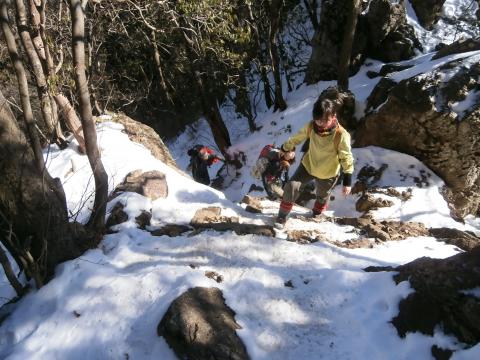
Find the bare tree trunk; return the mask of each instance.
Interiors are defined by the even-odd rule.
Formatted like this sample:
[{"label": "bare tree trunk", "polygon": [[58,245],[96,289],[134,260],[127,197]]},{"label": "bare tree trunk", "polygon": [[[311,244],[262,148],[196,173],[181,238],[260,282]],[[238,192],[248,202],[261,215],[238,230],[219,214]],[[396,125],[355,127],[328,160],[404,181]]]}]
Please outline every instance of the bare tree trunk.
[{"label": "bare tree trunk", "polygon": [[159,82],[161,90],[162,96],[164,99],[173,104],[173,102],[167,87],[164,76],[161,62],[161,58],[156,39],[155,31],[153,29],[151,32],[151,36],[150,41],[152,45],[155,63],[157,70],[159,78]]},{"label": "bare tree trunk", "polygon": [[194,71],[194,75],[202,106],[206,119],[210,126],[215,141],[220,151],[225,155],[227,148],[231,146],[231,142],[230,137],[219,110],[217,101],[214,97],[206,88],[199,71]]},{"label": "bare tree trunk", "polygon": [[[280,64],[278,52],[276,36],[280,25],[280,16],[283,5],[283,0],[271,0],[268,12],[270,20],[268,48],[271,61],[275,84],[274,112],[278,109],[282,111],[286,109],[287,105],[283,97],[282,85],[280,73]],[[264,3],[268,6],[268,0]]]},{"label": "bare tree trunk", "polygon": [[[24,289],[23,287],[16,276],[11,265],[6,253],[0,245],[0,262],[4,270],[6,276],[8,280],[12,286],[15,290],[18,296],[20,296],[24,293]],[[12,233],[10,229],[10,239]]]},{"label": "bare tree trunk", "polygon": [[254,119],[251,107],[248,90],[246,73],[247,71],[245,68],[240,74],[240,83],[236,93],[235,103],[236,107],[236,111],[244,115],[247,119],[249,127],[250,132],[253,132],[257,130]]},{"label": "bare tree trunk", "polygon": [[272,107],[273,101],[271,91],[271,87],[269,81],[268,76],[265,65],[266,61],[265,62],[265,57],[262,50],[262,43],[260,33],[258,28],[258,24],[255,26],[255,17],[254,17],[251,5],[247,5],[248,7],[250,22],[252,24],[251,27],[258,50],[258,59],[259,63],[258,66],[260,74],[261,79],[264,86],[264,93],[265,103],[268,109]]},{"label": "bare tree trunk", "polygon": [[86,154],[85,140],[83,135],[82,126],[81,122],[75,112],[73,107],[65,96],[61,94],[57,94],[54,98],[56,102],[59,107],[65,123],[79,144],[79,149],[82,154]]},{"label": "bare tree trunk", "polygon": [[32,30],[31,34],[32,38],[32,42],[39,58],[45,71],[47,70],[46,56],[45,52],[45,48],[41,37],[40,30],[41,19],[39,11],[35,2],[39,0],[29,0],[30,16],[32,26]]},{"label": "bare tree trunk", "polygon": [[[193,60],[190,69],[195,83],[205,117],[210,126],[215,141],[220,151],[225,155],[227,148],[231,146],[231,142],[228,130],[226,127],[218,107],[218,103],[215,95],[210,92],[209,84],[205,84],[202,74],[197,70],[197,66]],[[187,32],[188,24],[180,26],[179,19],[172,17],[172,19],[179,29],[180,29],[185,42],[186,51],[191,59],[202,59],[202,51],[199,39],[192,39]]]},{"label": "bare tree trunk", "polygon": [[[28,22],[26,9],[23,0],[15,0],[17,24],[17,28],[20,36],[21,41],[26,53],[35,78],[38,93],[41,103],[42,116],[50,134],[54,134],[55,130],[55,126],[51,100],[42,62],[39,57],[29,32],[29,22]],[[37,43],[42,41],[39,35],[36,38]],[[41,51],[44,57],[44,47],[40,45]]]},{"label": "bare tree trunk", "polygon": [[282,64],[284,71],[286,81],[287,85],[287,91],[289,92],[293,91],[293,88],[291,78],[289,74],[290,67],[288,63],[288,56],[286,52],[282,41],[279,44],[280,57],[282,60]]},{"label": "bare tree trunk", "polygon": [[260,64],[260,74],[264,87],[264,92],[265,102],[268,109],[272,107],[274,103],[274,101],[272,98],[271,87],[266,68],[263,64]]},{"label": "bare tree trunk", "polygon": [[[54,82],[55,69],[45,33],[46,19],[45,10],[46,12],[46,0],[29,0],[30,8],[30,15],[32,26],[32,40],[42,65],[43,71],[47,79],[47,83],[53,84]],[[57,107],[52,95],[51,96],[52,90],[55,94],[56,89],[48,89],[49,102],[51,105],[51,122],[55,129],[55,137],[59,143],[64,143],[65,139],[59,122]]]},{"label": "bare tree trunk", "polygon": [[25,70],[19,54],[17,48],[14,36],[9,26],[9,22],[7,4],[7,0],[0,0],[0,19],[3,36],[7,45],[11,60],[15,70],[18,83],[21,104],[28,134],[33,151],[35,159],[36,166],[39,172],[42,172],[44,168],[44,163],[41,145],[35,125],[35,121],[32,112],[27,79]]},{"label": "bare tree trunk", "polygon": [[359,8],[360,4],[360,0],[350,0],[350,7],[344,32],[344,36],[340,53],[338,71],[338,85],[340,90],[344,91],[348,90],[349,84],[349,70],[352,47],[355,34]]},{"label": "bare tree trunk", "polygon": [[305,7],[307,10],[308,15],[310,19],[314,30],[316,30],[319,28],[319,24],[317,16],[317,1],[315,0],[303,0]]},{"label": "bare tree trunk", "polygon": [[104,228],[108,193],[108,178],[101,159],[97,143],[97,136],[95,126],[92,115],[92,111],[88,87],[85,70],[85,47],[84,24],[84,10],[81,0],[70,0],[70,8],[72,20],[72,43],[74,62],[75,76],[75,80],[80,106],[80,116],[82,124],[85,141],[87,155],[94,175],[96,192],[95,193],[94,207],[90,218],[86,226],[98,233],[102,232]]},{"label": "bare tree trunk", "polygon": [[0,91],[0,150],[0,216],[0,239],[21,267],[25,270],[27,275],[35,279],[37,287],[41,287],[46,279],[53,274],[55,266],[60,262],[77,257],[91,245],[87,240],[86,232],[82,231],[82,227],[69,223],[66,204],[64,200],[58,196],[58,182],[47,175],[46,170],[43,174],[37,169],[32,152],[10,109],[6,100]]}]

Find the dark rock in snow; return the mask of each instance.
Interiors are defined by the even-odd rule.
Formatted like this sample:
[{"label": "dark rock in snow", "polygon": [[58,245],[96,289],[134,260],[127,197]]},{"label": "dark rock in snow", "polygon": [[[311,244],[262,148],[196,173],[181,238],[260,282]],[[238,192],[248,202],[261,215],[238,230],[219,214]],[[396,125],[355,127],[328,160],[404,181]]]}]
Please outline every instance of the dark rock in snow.
[{"label": "dark rock in snow", "polygon": [[470,346],[477,344],[480,340],[480,298],[468,294],[467,290],[480,287],[480,246],[472,250],[444,259],[419,258],[405,265],[400,266],[394,269],[399,272],[394,278],[397,283],[408,280],[415,291],[399,303],[399,314],[391,321],[402,338],[409,332],[419,331],[428,335],[433,335],[435,327],[440,326],[445,333],[454,335],[460,341]]},{"label": "dark rock in snow", "polygon": [[357,200],[356,205],[356,210],[359,212],[366,212],[372,210],[379,209],[377,208],[389,207],[393,205],[393,202],[389,200],[379,198],[375,198],[373,195],[369,194],[364,194]]},{"label": "dark rock in snow", "polygon": [[124,207],[123,203],[117,202],[112,209],[108,218],[106,222],[106,228],[109,228],[113,226],[124,222],[128,220],[128,215],[123,211]]},{"label": "dark rock in snow", "polygon": [[433,345],[431,349],[432,356],[436,359],[434,360],[449,360],[451,357],[453,353],[453,351],[449,349],[444,349],[439,347],[435,345]]},{"label": "dark rock in snow", "polygon": [[[446,197],[451,204],[454,216],[462,218],[468,214],[477,214],[480,210],[480,153],[478,146],[480,135],[480,97],[476,97],[470,108],[465,112],[457,114],[453,112],[452,104],[462,99],[478,86],[476,82],[480,74],[480,67],[479,63],[466,65],[456,62],[453,69],[437,69],[430,73],[406,79],[396,84],[380,84],[373,92],[370,109],[385,99],[382,106],[374,112],[367,114],[360,124],[355,134],[354,147],[361,147],[373,145],[398,151],[414,156],[424,163],[444,180],[449,189]],[[454,76],[449,76],[447,82],[442,82],[442,71],[455,71]],[[419,178],[419,186],[428,186],[428,177]]]},{"label": "dark rock in snow", "polygon": [[446,0],[409,0],[417,16],[419,22],[424,28],[428,30],[432,30],[433,26],[439,19],[442,12],[442,7]]},{"label": "dark rock in snow", "polygon": [[465,232],[457,229],[447,228],[431,228],[429,230],[430,234],[439,240],[443,241],[449,244],[454,245],[466,251],[471,250],[476,247],[480,245],[480,238],[471,233]]},{"label": "dark rock in snow", "polygon": [[152,215],[150,212],[143,210],[142,210],[140,214],[135,219],[135,220],[137,224],[140,229],[144,229],[148,226],[150,225],[150,220],[151,222]]},{"label": "dark rock in snow", "polygon": [[174,351],[179,359],[202,360],[208,359],[225,360],[237,360],[250,359],[245,346],[235,331],[241,328],[236,322],[234,317],[235,313],[226,305],[221,291],[217,288],[208,288],[196,287],[189,290],[173,301],[157,328],[158,335],[163,336]]},{"label": "dark rock in snow", "polygon": [[170,224],[168,224],[162,227],[162,228],[151,231],[152,236],[161,236],[166,235],[170,237],[175,237],[180,235],[188,231],[192,230],[192,228],[188,226],[184,225]]},{"label": "dark rock in snow", "polygon": [[438,59],[452,54],[461,53],[478,50],[480,50],[480,38],[474,39],[464,39],[462,38],[449,45],[447,45],[438,50],[436,54],[432,58],[432,60]]}]

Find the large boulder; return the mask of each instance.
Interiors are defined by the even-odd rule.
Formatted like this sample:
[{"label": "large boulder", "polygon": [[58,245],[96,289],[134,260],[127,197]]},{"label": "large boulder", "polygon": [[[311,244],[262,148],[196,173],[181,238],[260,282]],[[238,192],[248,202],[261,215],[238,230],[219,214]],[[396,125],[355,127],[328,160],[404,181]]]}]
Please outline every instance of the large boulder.
[{"label": "large boulder", "polygon": [[449,45],[444,46],[439,50],[437,52],[432,58],[432,60],[438,59],[452,54],[468,52],[473,51],[480,50],[480,38],[474,38],[476,39],[470,38],[466,39],[462,38]]},{"label": "large boulder", "polygon": [[189,290],[173,301],[157,328],[158,335],[163,336],[174,351],[179,359],[202,360],[206,359],[227,360],[238,360],[249,359],[245,346],[235,331],[241,328],[236,322],[234,317],[235,313],[226,305],[221,291],[217,288],[208,288],[196,287]]},{"label": "large boulder", "polygon": [[360,17],[356,35],[357,43],[365,43],[366,47],[363,51],[365,56],[381,60],[385,62],[401,61],[412,58],[415,54],[415,48],[422,48],[420,43],[416,37],[413,27],[407,23],[406,12],[404,2],[393,3],[388,0],[373,0],[369,6],[369,11]]},{"label": "large boulder", "polygon": [[480,299],[472,294],[468,294],[468,290],[480,287],[480,246],[468,253],[462,253],[446,259],[421,258],[395,269],[400,272],[393,277],[397,283],[408,280],[415,291],[400,303],[399,313],[392,321],[398,332],[403,337],[408,332],[420,331],[425,334],[433,335],[435,327],[441,326],[446,333],[455,335],[458,340],[471,346],[480,342]]},{"label": "large boulder", "polygon": [[[404,2],[392,3],[388,0],[372,0],[368,5],[368,9],[363,7],[368,3],[362,2],[362,7],[359,12],[356,31],[351,55],[350,68],[350,73],[356,73],[366,57],[374,58],[387,62],[406,60],[415,55],[415,48],[421,49],[421,45],[415,35],[414,29],[407,22]],[[312,54],[306,69],[305,83],[312,84],[322,80],[336,80],[338,76],[338,66],[341,47],[351,0],[337,0],[335,1],[323,1],[321,7],[320,24],[312,39]]]},{"label": "large boulder", "polygon": [[409,0],[414,10],[421,25],[428,30],[432,29],[434,24],[438,21],[442,12],[442,7],[446,0]]},{"label": "large boulder", "polygon": [[144,172],[140,170],[136,170],[131,172],[127,175],[122,183],[118,185],[111,196],[113,198],[122,192],[134,192],[154,200],[161,198],[166,198],[168,195],[168,186],[165,174],[159,171],[155,170]]},{"label": "large boulder", "polygon": [[240,217],[230,217],[221,215],[221,209],[218,207],[208,207],[197,210],[194,216],[191,220],[190,225],[196,229],[200,230],[203,229],[212,229],[218,231],[233,231],[239,235],[252,234],[271,237],[276,236],[272,225],[256,224],[245,222],[240,222]]},{"label": "large boulder", "polygon": [[[123,125],[125,129],[124,131],[128,136],[131,141],[138,143],[146,147],[151,152],[154,157],[177,170],[179,170],[178,166],[160,137],[151,127],[134,120],[124,114],[118,113],[120,114],[115,114],[107,121],[111,121],[119,123]],[[101,121],[101,118],[96,118],[96,121]]]},{"label": "large boulder", "polygon": [[[455,62],[429,73],[413,77],[394,84],[389,82],[388,87],[381,83],[382,88],[372,100],[376,104],[367,104],[367,108],[374,109],[382,99],[386,99],[382,105],[363,119],[355,135],[354,146],[359,147],[373,145],[391,149],[417,157],[439,175],[445,182],[449,189],[445,194],[452,207],[453,214],[462,218],[468,214],[478,214],[480,210],[480,153],[478,146],[480,139],[480,96],[471,96],[471,105],[466,110],[455,108],[456,104],[466,99],[469,94],[474,95],[478,88],[477,80],[480,74],[480,64],[467,59],[462,63]],[[448,79],[444,83],[441,79]]]},{"label": "large boulder", "polygon": [[[472,250],[444,259],[419,258],[410,263],[395,268],[387,267],[381,268],[369,267],[364,271],[397,271],[393,278],[397,284],[408,280],[414,291],[399,303],[399,314],[391,320],[401,338],[410,333],[420,332],[432,337],[438,328],[442,329],[444,333],[453,335],[468,347],[474,346],[480,342],[480,299],[473,293],[473,289],[480,287],[480,245]],[[439,350],[439,344],[432,346],[432,354],[438,359],[448,359],[449,357],[443,357],[439,356],[442,351],[446,356],[454,351],[450,349]]]},{"label": "large boulder", "polygon": [[[338,67],[340,51],[343,40],[345,24],[346,24],[350,0],[337,0],[333,1],[322,1],[319,26],[312,39],[312,54],[306,69],[305,82],[309,84],[315,83],[321,80],[336,80],[338,76]],[[363,60],[359,61],[352,56],[353,60],[351,66],[356,73]]]}]

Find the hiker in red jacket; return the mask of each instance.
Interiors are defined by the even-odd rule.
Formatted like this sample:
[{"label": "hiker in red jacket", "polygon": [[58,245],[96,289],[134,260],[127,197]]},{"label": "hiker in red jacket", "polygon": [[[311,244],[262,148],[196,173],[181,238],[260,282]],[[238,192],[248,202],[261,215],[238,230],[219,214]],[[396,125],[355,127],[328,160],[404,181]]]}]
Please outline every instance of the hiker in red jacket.
[{"label": "hiker in red jacket", "polygon": [[215,153],[212,149],[202,145],[195,145],[193,148],[189,149],[187,153],[190,157],[190,163],[187,169],[191,168],[193,179],[198,182],[206,185],[210,185],[210,177],[208,171],[208,167],[217,162],[221,160]]},{"label": "hiker in red jacket", "polygon": [[339,177],[340,169],[343,168],[343,195],[348,195],[351,191],[352,174],[354,169],[350,141],[350,134],[338,123],[336,115],[338,102],[328,99],[318,99],[314,105],[312,114],[314,119],[308,123],[296,134],[288,139],[282,146],[282,150],[289,151],[295,146],[309,139],[309,147],[295,173],[284,188],[284,193],[276,221],[276,227],[282,228],[286,222],[287,217],[299,195],[301,186],[313,180],[315,181],[316,199],[312,212],[313,216],[319,215],[327,209],[329,197]]}]

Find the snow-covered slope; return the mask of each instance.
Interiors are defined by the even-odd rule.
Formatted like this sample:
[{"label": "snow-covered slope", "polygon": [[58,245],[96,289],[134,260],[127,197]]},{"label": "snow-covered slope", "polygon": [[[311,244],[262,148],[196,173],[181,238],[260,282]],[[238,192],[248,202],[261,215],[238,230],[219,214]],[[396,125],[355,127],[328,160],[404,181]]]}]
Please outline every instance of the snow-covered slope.
[{"label": "snow-covered slope", "polygon": [[[169,190],[168,198],[152,201],[137,194],[125,193],[115,200],[125,204],[130,220],[117,226],[118,233],[107,235],[98,248],[58,267],[55,278],[40,290],[33,291],[20,301],[16,310],[0,327],[0,357],[10,359],[159,359],[174,359],[174,355],[163,339],[156,336],[156,327],[171,301],[188,288],[195,286],[216,286],[221,289],[242,328],[238,333],[245,343],[252,359],[353,359],[428,359],[431,345],[435,342],[456,350],[462,346],[438,330],[433,338],[417,334],[400,339],[389,321],[397,312],[398,302],[411,291],[407,282],[395,285],[389,273],[364,273],[365,266],[403,264],[421,256],[441,258],[455,254],[460,250],[428,237],[411,238],[401,242],[388,242],[370,249],[346,250],[321,242],[303,246],[278,238],[207,231],[193,236],[157,237],[137,228],[134,219],[142,210],[151,211],[153,228],[169,223],[188,224],[196,209],[212,205],[221,207],[223,215],[238,215],[246,222],[269,223],[277,209],[278,203],[266,203],[266,214],[251,215],[217,191],[192,181],[157,160],[142,146],[130,142],[117,124],[107,122],[99,126],[99,139],[104,163],[114,186],[128,172],[139,168],[145,170],[158,169],[166,174]],[[432,174],[427,188],[415,188],[413,178],[421,171],[430,171],[410,156],[372,147],[355,151],[357,167],[367,163],[374,166],[390,163],[379,185],[391,185],[400,189],[414,187],[412,202],[377,211],[376,216],[422,221],[431,226],[451,226],[467,228],[449,218],[445,200],[438,194],[443,182]],[[65,183],[71,210],[76,209],[91,176],[84,157],[69,149],[50,151],[49,169]],[[351,227],[324,222],[307,224],[332,240],[342,241],[358,237]],[[330,215],[354,213],[353,198],[343,200],[338,195]],[[470,350],[456,352],[456,358],[471,358],[480,354],[478,346]],[[204,275],[205,271],[215,271],[223,276],[223,283],[217,283]],[[297,218],[288,223],[289,229],[306,228],[306,224]],[[304,208],[294,208],[295,213],[305,212]],[[294,288],[283,285],[290,280]]]}]

